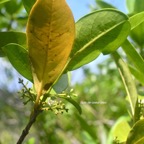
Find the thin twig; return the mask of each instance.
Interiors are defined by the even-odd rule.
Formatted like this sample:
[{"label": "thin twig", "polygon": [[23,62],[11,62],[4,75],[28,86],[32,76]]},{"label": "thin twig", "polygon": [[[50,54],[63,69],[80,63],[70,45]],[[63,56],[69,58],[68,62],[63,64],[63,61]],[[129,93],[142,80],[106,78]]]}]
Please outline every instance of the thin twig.
[{"label": "thin twig", "polygon": [[22,132],[22,133],[18,141],[17,140],[17,144],[22,144],[22,143],[29,132],[29,131],[31,127],[34,123],[35,122],[37,117],[42,111],[43,110],[34,110],[30,116],[29,122],[28,123]]}]

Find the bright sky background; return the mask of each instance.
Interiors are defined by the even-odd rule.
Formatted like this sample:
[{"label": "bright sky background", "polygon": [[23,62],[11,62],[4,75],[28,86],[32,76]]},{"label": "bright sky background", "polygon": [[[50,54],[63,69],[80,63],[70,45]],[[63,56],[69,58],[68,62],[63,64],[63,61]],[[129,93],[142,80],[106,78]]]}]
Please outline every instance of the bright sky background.
[{"label": "bright sky background", "polygon": [[90,11],[89,5],[95,5],[95,4],[94,0],[66,0],[72,11],[75,19],[76,21],[80,18],[86,14],[88,14]]},{"label": "bright sky background", "polygon": [[[94,8],[96,4],[95,5],[95,0],[66,0],[72,11],[75,19],[76,21],[80,18],[86,14],[88,14],[90,11],[90,7],[88,6],[92,5]],[[122,11],[126,12],[125,5],[125,1],[127,0],[104,0],[107,2],[112,4]]]}]

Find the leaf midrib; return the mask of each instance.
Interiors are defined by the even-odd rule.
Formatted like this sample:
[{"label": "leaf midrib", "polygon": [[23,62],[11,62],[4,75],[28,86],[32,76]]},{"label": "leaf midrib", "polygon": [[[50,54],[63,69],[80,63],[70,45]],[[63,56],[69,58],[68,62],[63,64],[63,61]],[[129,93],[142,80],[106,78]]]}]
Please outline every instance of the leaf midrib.
[{"label": "leaf midrib", "polygon": [[46,55],[44,66],[42,77],[42,84],[43,82],[42,86],[44,83],[44,78],[45,72],[47,68],[48,56],[49,58],[48,54],[49,56],[49,48],[51,36],[52,20],[53,10],[53,5],[54,1],[52,1],[51,10],[52,13],[50,15],[50,19],[49,30],[50,28],[49,38],[47,42],[48,48],[47,46]]},{"label": "leaf midrib", "polygon": [[81,53],[88,47],[98,39],[103,36],[105,35],[113,29],[127,21],[127,20],[121,22],[120,23],[115,25],[109,29],[104,32],[103,32],[96,37],[91,40],[86,44],[79,50],[71,57],[71,60],[77,55]]}]

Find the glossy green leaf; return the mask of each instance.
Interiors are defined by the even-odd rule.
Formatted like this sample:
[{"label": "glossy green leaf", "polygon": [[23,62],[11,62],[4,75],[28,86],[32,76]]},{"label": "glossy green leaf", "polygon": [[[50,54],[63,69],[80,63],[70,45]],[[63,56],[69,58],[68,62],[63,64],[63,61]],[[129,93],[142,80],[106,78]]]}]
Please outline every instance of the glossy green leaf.
[{"label": "glossy green leaf", "polygon": [[11,1],[9,0],[1,0],[0,3],[1,4],[5,3],[6,2]]},{"label": "glossy green leaf", "polygon": [[116,122],[112,128],[109,135],[109,140],[108,144],[111,144],[114,139],[117,138],[121,144],[122,141],[123,142],[125,142],[126,141],[131,128],[130,127],[128,123],[128,120],[130,120],[126,117],[120,117]]},{"label": "glossy green leaf", "polygon": [[134,42],[136,42],[140,48],[142,48],[144,44],[144,23],[142,23],[136,27],[131,31],[130,36]]},{"label": "glossy green leaf", "polygon": [[131,25],[131,31],[133,29],[143,22],[144,22],[144,12],[139,12],[141,13],[138,13],[134,15],[129,18],[129,21]]},{"label": "glossy green leaf", "polygon": [[15,43],[20,45],[24,47],[25,49],[26,47],[26,37],[25,33],[19,32],[0,32],[0,56],[5,56],[2,50],[2,47],[10,43]]},{"label": "glossy green leaf", "polygon": [[[134,42],[136,42],[140,48],[142,48],[144,44],[144,21],[142,24],[142,22],[144,19],[143,12],[144,14],[143,10],[144,12],[144,5],[143,0],[135,0],[134,5],[134,9],[133,13],[138,13],[140,14],[137,14],[131,17],[130,20],[133,19],[133,22],[137,23],[135,24],[139,23],[141,25],[139,25],[132,30],[130,34],[130,35]],[[132,0],[129,0],[129,3],[134,3],[130,1]],[[141,13],[139,13],[140,11]]]},{"label": "glossy green leaf", "polygon": [[9,60],[15,69],[24,77],[32,82],[33,81],[32,77],[31,66],[30,68],[30,63],[28,55],[28,53],[25,48],[24,48],[21,46],[17,44],[9,44],[7,45],[2,48],[5,53],[7,56]]},{"label": "glossy green leaf", "polygon": [[129,59],[140,72],[143,73],[144,71],[144,60],[141,56],[140,54],[139,56],[139,54],[133,46],[127,39],[122,45],[122,47],[126,54]]},{"label": "glossy green leaf", "polygon": [[142,73],[132,66],[129,66],[129,68],[134,77],[144,86],[144,73]]},{"label": "glossy green leaf", "polygon": [[78,68],[92,61],[98,57],[101,53],[106,54],[108,54],[114,52],[124,41],[128,35],[130,30],[130,24],[128,21],[128,17],[124,14],[123,13],[113,9],[103,9],[105,10],[96,11],[81,18],[76,24],[76,37],[74,45],[70,56],[70,60],[67,69],[68,70],[70,71]]},{"label": "glossy green leaf", "polygon": [[144,119],[140,120],[134,124],[134,125],[129,134],[127,139],[126,144],[143,144],[144,142]]},{"label": "glossy green leaf", "polygon": [[56,93],[60,93],[65,90],[68,86],[68,74],[63,74],[56,83],[53,87],[53,89],[54,89]]},{"label": "glossy green leaf", "polygon": [[37,0],[22,0],[24,6],[28,14],[29,14],[30,11],[32,7],[36,1]]}]

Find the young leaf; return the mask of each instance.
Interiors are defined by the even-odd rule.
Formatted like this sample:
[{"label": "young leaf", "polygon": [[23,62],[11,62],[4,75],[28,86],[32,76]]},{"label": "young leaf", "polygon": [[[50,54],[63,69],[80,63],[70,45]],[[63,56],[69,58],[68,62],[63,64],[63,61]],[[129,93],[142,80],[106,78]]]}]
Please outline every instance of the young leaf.
[{"label": "young leaf", "polygon": [[7,56],[9,60],[15,69],[23,76],[27,79],[31,81],[32,82],[33,82],[31,69],[30,65],[29,56],[28,58],[28,53],[25,48],[24,48],[21,46],[17,44],[9,44],[7,45],[6,45],[2,48],[5,53]]},{"label": "young leaf", "polygon": [[55,1],[51,0],[37,0],[32,9],[29,15],[29,17],[27,25],[27,38],[29,54],[32,65],[32,70],[35,88],[38,96],[37,98],[37,102],[35,103],[38,103],[40,97],[44,91],[46,91],[51,88],[51,87],[61,74],[65,66],[72,48],[73,43],[75,34],[75,26],[73,16],[68,6],[64,0]]},{"label": "young leaf", "polygon": [[118,142],[125,142],[127,138],[131,128],[130,127],[128,123],[128,118],[126,117],[120,117],[116,122],[112,128],[109,135],[109,140],[108,144],[111,144],[114,139],[116,138],[120,141]]},{"label": "young leaf", "polygon": [[70,57],[71,58],[67,68],[70,71],[78,68],[92,61],[98,57],[101,53],[106,54],[108,54],[114,52],[124,41],[128,35],[130,31],[130,24],[128,21],[128,17],[124,14],[116,10],[112,9],[103,9],[105,10],[96,11],[92,13],[85,16],[78,21],[76,25],[76,37],[73,49],[72,50]]},{"label": "young leaf", "polygon": [[143,144],[144,142],[144,119],[140,120],[134,124],[134,125],[129,134],[127,139],[126,144]]},{"label": "young leaf", "polygon": [[26,47],[26,37],[25,33],[17,32],[0,32],[0,56],[5,56],[1,48],[6,45],[10,43],[15,43],[20,45],[24,47],[25,49]]}]

